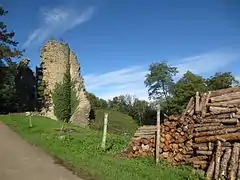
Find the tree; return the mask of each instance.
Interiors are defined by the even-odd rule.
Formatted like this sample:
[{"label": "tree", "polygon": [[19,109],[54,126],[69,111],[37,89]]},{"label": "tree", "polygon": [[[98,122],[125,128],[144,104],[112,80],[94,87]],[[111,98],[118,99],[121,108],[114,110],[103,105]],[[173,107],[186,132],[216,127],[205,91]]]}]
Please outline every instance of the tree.
[{"label": "tree", "polygon": [[70,120],[71,114],[71,106],[72,108],[71,99],[71,80],[69,68],[67,68],[67,70],[64,75],[63,80],[64,81],[60,83],[56,83],[55,88],[52,94],[53,101],[54,107],[54,113],[57,118],[62,121],[67,122]]},{"label": "tree", "polygon": [[133,118],[134,119],[138,122],[138,124],[142,125],[144,124],[147,110],[149,107],[149,106],[148,102],[143,100],[139,100],[138,98],[135,98],[133,102],[131,115]]},{"label": "tree", "polygon": [[[6,24],[4,22],[0,21],[0,62],[2,63],[4,62],[8,64],[11,62],[11,58],[18,57],[20,57],[21,56],[23,51],[16,48],[16,47],[18,44],[18,42],[14,41],[13,38],[15,35],[14,31],[8,32]],[[5,10],[4,9],[1,5],[0,8],[0,16],[3,16],[7,14],[9,12]]]},{"label": "tree", "polygon": [[231,72],[227,72],[221,73],[222,72],[218,72],[213,76],[212,76],[206,80],[206,85],[207,83],[208,90],[216,90],[221,89],[228,88],[234,85],[239,84],[239,83],[232,74]]},{"label": "tree", "polygon": [[17,66],[17,72],[15,76],[15,85],[16,91],[19,101],[19,110],[20,112],[29,111],[33,111],[37,105],[36,97],[35,92],[36,94],[36,86],[35,88],[36,83],[36,79],[32,70],[30,69],[29,64],[29,60],[25,58],[24,58],[22,59],[21,59]]},{"label": "tree", "polygon": [[174,83],[173,78],[178,72],[176,67],[172,67],[167,64],[168,63],[164,61],[160,63],[154,63],[150,65],[149,69],[149,73],[145,76],[146,78],[144,82],[146,86],[147,87],[148,87],[149,98],[155,99],[166,98],[170,95],[172,94]]},{"label": "tree", "polygon": [[79,101],[77,97],[77,91],[75,87],[76,86],[76,82],[72,80],[70,82],[71,88],[70,92],[71,90],[71,97],[70,101],[71,107],[71,116],[75,111],[76,110],[78,103],[79,105]]},{"label": "tree", "polygon": [[92,93],[88,92],[86,92],[88,100],[90,101],[91,107],[91,108],[96,110],[97,109],[101,109],[108,108],[108,104],[106,100],[99,98]]},{"label": "tree", "polygon": [[[16,111],[18,110],[17,103],[18,105],[18,100],[16,92],[15,82],[15,78],[17,73],[17,64],[12,62],[11,59],[15,57],[19,57],[21,56],[23,51],[17,49],[18,42],[14,41],[13,38],[16,34],[12,31],[13,32],[8,32],[6,24],[2,21],[0,21],[0,103],[1,101],[0,110],[2,112],[11,112]],[[4,16],[9,12],[5,10],[4,10],[3,6],[0,5],[0,16]]]},{"label": "tree", "polygon": [[0,111],[1,113],[16,112],[18,109],[18,105],[19,103],[17,94],[16,89],[15,83],[16,69],[17,64],[15,63],[9,63],[9,67],[4,65],[0,67],[1,75],[2,80],[0,84]]},{"label": "tree", "polygon": [[178,80],[174,86],[174,94],[172,98],[168,101],[170,102],[168,107],[166,108],[170,109],[169,113],[174,113],[172,114],[179,113],[177,114],[181,113],[186,106],[190,98],[195,95],[197,91],[199,92],[203,92],[207,91],[205,80],[203,77],[196,75],[189,71],[187,71],[183,76],[182,78]]}]

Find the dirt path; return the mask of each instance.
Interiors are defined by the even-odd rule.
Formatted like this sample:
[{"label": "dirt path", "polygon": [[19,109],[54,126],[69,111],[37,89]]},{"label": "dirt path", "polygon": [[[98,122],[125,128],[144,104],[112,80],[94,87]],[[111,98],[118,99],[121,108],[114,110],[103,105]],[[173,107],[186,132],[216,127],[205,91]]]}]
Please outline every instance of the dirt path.
[{"label": "dirt path", "polygon": [[7,127],[7,126],[0,122],[0,179],[3,180],[82,180],[63,167],[54,163],[53,159],[39,148],[33,146],[28,143],[22,139],[14,132]]}]

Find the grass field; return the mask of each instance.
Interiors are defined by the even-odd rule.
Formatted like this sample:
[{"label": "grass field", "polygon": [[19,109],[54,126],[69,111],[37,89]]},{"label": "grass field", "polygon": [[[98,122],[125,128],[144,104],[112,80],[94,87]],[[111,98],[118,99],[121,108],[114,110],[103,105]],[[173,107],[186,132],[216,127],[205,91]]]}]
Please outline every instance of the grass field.
[{"label": "grass field", "polygon": [[130,137],[110,134],[107,137],[107,147],[109,147],[109,151],[102,151],[100,148],[102,133],[88,129],[84,129],[71,125],[66,124],[65,128],[73,128],[79,131],[76,133],[65,133],[54,130],[61,127],[61,123],[42,117],[32,117],[33,128],[28,128],[28,121],[25,116],[17,115],[0,115],[0,120],[9,126],[31,143],[41,147],[51,155],[60,159],[57,163],[61,163],[75,171],[80,176],[87,180],[134,180],[193,180],[204,179],[196,171],[189,167],[184,166],[174,167],[162,162],[157,166],[154,165],[154,160],[151,158],[138,158],[134,159],[120,158],[113,155],[125,148]]},{"label": "grass field", "polygon": [[91,128],[97,130],[102,130],[103,128],[103,123],[104,113],[107,112],[108,114],[108,132],[111,133],[122,135],[123,134],[133,135],[137,128],[137,124],[135,120],[131,117],[123,113],[117,111],[111,110],[100,109],[95,111],[95,121],[91,124]]}]

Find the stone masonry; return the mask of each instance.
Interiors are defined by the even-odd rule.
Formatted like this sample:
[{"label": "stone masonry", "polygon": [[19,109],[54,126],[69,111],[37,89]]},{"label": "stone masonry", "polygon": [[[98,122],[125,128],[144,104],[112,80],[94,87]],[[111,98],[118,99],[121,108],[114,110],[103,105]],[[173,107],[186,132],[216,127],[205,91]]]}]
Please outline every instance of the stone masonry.
[{"label": "stone masonry", "polygon": [[42,110],[42,114],[47,117],[57,120],[56,116],[54,114],[54,110],[52,97],[51,93],[53,92],[56,83],[62,82],[65,71],[66,72],[68,63],[70,66],[70,71],[71,79],[75,81],[75,89],[77,93],[78,104],[75,111],[71,117],[70,122],[84,127],[88,125],[89,120],[88,120],[90,109],[90,104],[85,94],[84,81],[80,74],[80,65],[74,52],[69,48],[68,44],[62,42],[58,42],[54,40],[50,40],[45,43],[41,50],[40,56],[41,58],[41,62],[43,70],[42,69],[43,76],[42,80],[45,86],[44,93],[44,101]]}]

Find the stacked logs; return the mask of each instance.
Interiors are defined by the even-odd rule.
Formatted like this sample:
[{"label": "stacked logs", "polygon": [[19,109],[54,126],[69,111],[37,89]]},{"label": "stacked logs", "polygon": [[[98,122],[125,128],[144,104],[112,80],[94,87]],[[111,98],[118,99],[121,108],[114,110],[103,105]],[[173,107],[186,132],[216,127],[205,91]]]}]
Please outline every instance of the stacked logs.
[{"label": "stacked logs", "polygon": [[[175,165],[179,163],[184,162],[193,155],[192,142],[192,135],[193,131],[194,121],[186,116],[181,121],[180,117],[176,117],[170,116],[171,117],[166,117],[160,127],[161,136],[160,141],[160,157],[166,159],[170,162]],[[155,155],[155,148],[156,126],[141,126],[136,132],[134,136],[130,142],[129,145],[128,151],[133,157],[141,155]]]},{"label": "stacked logs", "polygon": [[[240,87],[235,87],[216,91],[205,93],[200,97],[199,106],[195,99],[195,114],[197,117],[195,120],[193,137],[193,155],[194,159],[192,163],[194,167],[199,168],[206,170],[206,174],[209,179],[236,179],[238,173],[240,174],[237,167],[240,168],[239,159],[240,126],[239,122],[240,114]],[[196,100],[198,99],[197,95],[196,93]],[[201,107],[198,109],[196,108],[197,106]]]},{"label": "stacked logs", "polygon": [[[196,91],[196,97],[191,98],[185,110],[180,117],[166,117],[161,125],[160,153],[160,157],[166,159],[173,164],[191,164],[196,168],[200,168],[206,171],[208,179],[235,179],[240,176],[240,122],[240,87],[229,88],[200,94]],[[132,156],[147,155],[154,155],[155,151],[155,140],[156,126],[144,126],[139,128],[135,135],[129,144],[129,152]]]},{"label": "stacked logs", "polygon": [[214,150],[207,170],[206,175],[208,179],[228,179],[232,180],[239,179],[240,177],[240,143],[236,142],[230,145],[224,146],[224,143],[219,140],[215,143],[215,150]]}]

